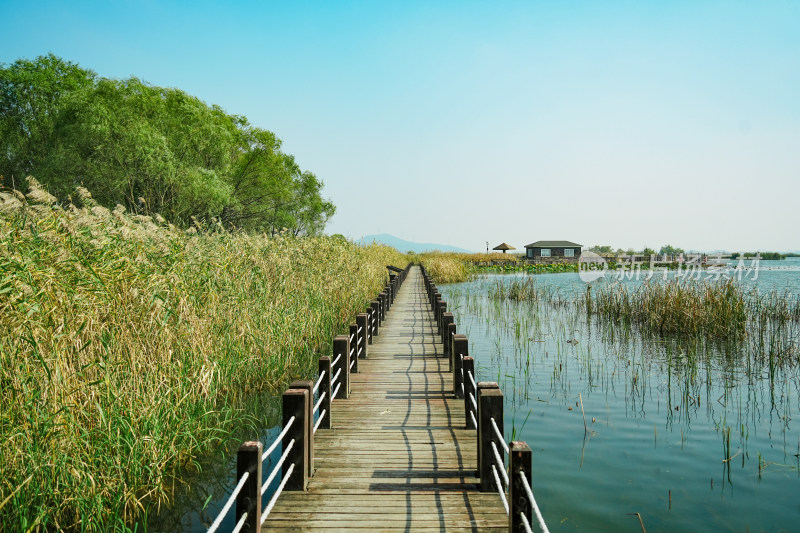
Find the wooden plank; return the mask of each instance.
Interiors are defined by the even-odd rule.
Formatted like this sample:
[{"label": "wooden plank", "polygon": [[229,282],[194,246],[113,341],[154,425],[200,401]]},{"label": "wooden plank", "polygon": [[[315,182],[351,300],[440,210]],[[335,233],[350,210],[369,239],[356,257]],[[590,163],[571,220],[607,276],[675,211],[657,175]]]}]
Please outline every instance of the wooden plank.
[{"label": "wooden plank", "polygon": [[365,358],[359,360],[357,373],[351,374],[351,397],[332,401],[332,429],[319,429],[315,436],[313,474],[306,492],[284,492],[263,526],[264,531],[368,530],[373,531],[508,531],[508,520],[497,493],[477,491],[477,432],[465,429],[464,401],[452,394],[453,375],[446,360],[419,270],[414,267],[400,289]]}]

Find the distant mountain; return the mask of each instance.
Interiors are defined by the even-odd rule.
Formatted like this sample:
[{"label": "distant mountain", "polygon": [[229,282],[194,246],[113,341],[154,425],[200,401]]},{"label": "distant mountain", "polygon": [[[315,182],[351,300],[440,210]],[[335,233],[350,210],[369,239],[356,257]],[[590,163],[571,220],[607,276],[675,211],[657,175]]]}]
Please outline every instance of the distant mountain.
[{"label": "distant mountain", "polygon": [[435,251],[435,250],[448,252],[471,253],[475,253],[472,251],[447,245],[428,243],[417,243],[404,240],[392,235],[386,234],[381,234],[377,235],[366,235],[355,242],[362,244],[368,244],[375,242],[393,247],[401,252],[405,252],[410,251],[419,253],[420,252]]}]

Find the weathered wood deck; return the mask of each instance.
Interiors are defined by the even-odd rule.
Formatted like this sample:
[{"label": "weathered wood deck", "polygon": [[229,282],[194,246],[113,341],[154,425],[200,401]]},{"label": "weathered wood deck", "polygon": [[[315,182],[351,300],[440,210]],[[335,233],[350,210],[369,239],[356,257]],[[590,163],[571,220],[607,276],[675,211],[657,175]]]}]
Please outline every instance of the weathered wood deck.
[{"label": "weathered wood deck", "polygon": [[464,400],[455,398],[452,391],[452,379],[428,302],[419,268],[414,267],[399,292],[365,359],[359,360],[358,373],[351,374],[351,395],[349,399],[334,400],[332,429],[319,431],[314,438],[314,473],[307,492],[284,492],[263,526],[264,531],[299,531],[364,529],[374,531],[508,531],[508,520],[497,492],[478,492],[476,475],[476,431],[465,429]]}]

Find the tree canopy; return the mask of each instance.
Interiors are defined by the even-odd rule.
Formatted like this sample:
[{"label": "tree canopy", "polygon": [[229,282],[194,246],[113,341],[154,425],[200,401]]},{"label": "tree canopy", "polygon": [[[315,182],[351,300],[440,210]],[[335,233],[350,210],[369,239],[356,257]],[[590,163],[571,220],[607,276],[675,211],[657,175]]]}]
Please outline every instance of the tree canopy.
[{"label": "tree canopy", "polygon": [[32,60],[21,59],[10,65],[0,65],[0,175],[19,184],[26,175],[32,175],[62,201],[67,201],[78,185],[88,188],[98,202],[107,205],[122,204],[135,214],[160,214],[173,223],[186,226],[194,219],[218,218],[226,226],[274,233],[285,229],[296,235],[320,233],[336,207],[322,196],[323,182],[312,173],[301,169],[294,157],[281,151],[281,142],[274,133],[250,125],[245,117],[228,114],[217,106],[211,106],[179,89],[156,87],[133,77],[125,80],[107,79],[51,54]]}]

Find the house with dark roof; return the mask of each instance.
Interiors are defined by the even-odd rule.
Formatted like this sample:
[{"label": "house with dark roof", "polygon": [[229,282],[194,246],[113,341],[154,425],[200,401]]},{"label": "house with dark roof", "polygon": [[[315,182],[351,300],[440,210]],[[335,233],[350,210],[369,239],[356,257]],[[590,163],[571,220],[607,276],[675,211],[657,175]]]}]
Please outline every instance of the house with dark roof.
[{"label": "house with dark roof", "polygon": [[578,262],[581,254],[581,249],[582,245],[568,241],[538,241],[525,246],[526,252],[526,260],[536,262]]}]

